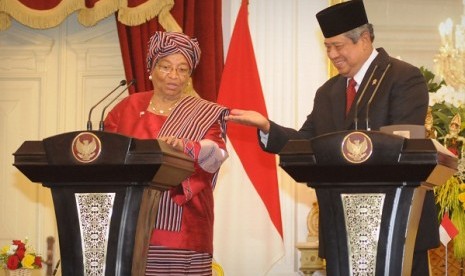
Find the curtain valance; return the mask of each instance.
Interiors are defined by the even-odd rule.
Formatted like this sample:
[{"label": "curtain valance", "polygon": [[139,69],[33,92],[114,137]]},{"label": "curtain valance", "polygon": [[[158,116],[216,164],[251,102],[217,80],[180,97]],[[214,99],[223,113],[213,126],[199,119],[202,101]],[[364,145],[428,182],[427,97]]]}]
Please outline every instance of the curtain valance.
[{"label": "curtain valance", "polygon": [[87,27],[95,25],[101,20],[113,14],[118,11],[118,21],[127,26],[136,26],[145,23],[145,22],[158,16],[159,22],[168,30],[181,31],[181,29],[169,12],[174,7],[174,0],[0,0],[0,30],[6,30],[11,24],[11,17],[23,24],[32,28],[41,29],[51,28],[60,24],[70,13],[77,12],[78,16],[78,21],[83,25]]}]

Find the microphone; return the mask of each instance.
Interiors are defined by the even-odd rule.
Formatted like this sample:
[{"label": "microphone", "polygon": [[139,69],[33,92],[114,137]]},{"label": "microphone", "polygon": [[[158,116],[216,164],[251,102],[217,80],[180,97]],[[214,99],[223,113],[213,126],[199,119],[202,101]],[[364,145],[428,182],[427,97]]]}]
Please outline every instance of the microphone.
[{"label": "microphone", "polygon": [[104,107],[102,112],[101,115],[101,119],[99,125],[99,131],[103,131],[104,129],[104,115],[107,108],[118,98],[126,91],[130,88],[129,87],[133,85],[136,81],[134,78],[133,80],[131,80],[129,84],[128,84],[124,90],[123,90],[115,97]]},{"label": "microphone", "polygon": [[366,113],[366,128],[369,132],[371,130],[369,126],[369,109],[372,101],[374,97],[377,92],[380,85],[383,80],[385,75],[389,68],[390,68],[391,64],[389,63],[385,70],[384,70],[382,75],[376,87],[367,104]]},{"label": "microphone", "polygon": [[104,97],[92,107],[89,111],[87,125],[87,129],[88,131],[92,130],[92,126],[91,117],[92,112],[96,106],[97,106],[108,97],[113,93],[120,87],[126,84],[126,80],[121,80],[118,86],[116,87]]},{"label": "microphone", "polygon": [[375,72],[378,67],[378,65],[376,65],[373,70],[360,95],[360,96],[355,105],[354,116],[354,120],[355,130],[358,130],[358,106],[361,101],[370,82]]}]

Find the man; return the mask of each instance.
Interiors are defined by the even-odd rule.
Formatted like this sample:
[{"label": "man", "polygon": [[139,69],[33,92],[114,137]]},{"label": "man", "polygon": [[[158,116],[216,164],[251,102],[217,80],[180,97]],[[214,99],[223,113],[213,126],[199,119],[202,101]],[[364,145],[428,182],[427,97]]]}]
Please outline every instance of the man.
[{"label": "man", "polygon": [[[378,130],[384,126],[400,124],[424,125],[428,104],[428,91],[425,79],[418,68],[389,56],[383,48],[375,49],[373,45],[374,37],[373,25],[369,23],[362,1],[354,0],[335,5],[320,11],[316,16],[324,36],[324,42],[328,57],[339,73],[330,79],[317,90],[314,101],[314,108],[301,128],[297,130],[281,126],[254,111],[233,109],[226,119],[233,122],[257,127],[261,146],[266,152],[279,153],[289,139],[309,139],[326,133],[354,129]],[[417,236],[413,264],[413,275],[428,275],[427,249],[439,246],[438,225],[433,193],[429,191],[426,196]],[[350,84],[355,85],[354,95],[348,95]]]}]

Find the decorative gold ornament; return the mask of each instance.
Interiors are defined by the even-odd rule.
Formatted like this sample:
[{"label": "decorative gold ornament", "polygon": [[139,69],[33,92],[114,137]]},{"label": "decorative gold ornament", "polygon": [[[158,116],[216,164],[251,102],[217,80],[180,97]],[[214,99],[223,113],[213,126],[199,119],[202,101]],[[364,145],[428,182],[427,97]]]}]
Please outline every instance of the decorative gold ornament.
[{"label": "decorative gold ornament", "polygon": [[95,134],[88,132],[81,132],[74,138],[71,146],[71,150],[73,155],[76,160],[82,163],[88,163],[92,162],[97,159],[100,155],[101,151],[101,142],[99,138]]},{"label": "decorative gold ornament", "polygon": [[351,163],[362,163],[366,161],[371,156],[373,149],[372,141],[365,133],[359,132],[351,132],[344,138],[341,147],[342,154],[345,159]]},{"label": "decorative gold ornament", "polygon": [[436,139],[436,132],[434,128],[434,118],[432,113],[432,109],[429,105],[425,121],[425,127],[426,133],[425,137],[428,139]]}]

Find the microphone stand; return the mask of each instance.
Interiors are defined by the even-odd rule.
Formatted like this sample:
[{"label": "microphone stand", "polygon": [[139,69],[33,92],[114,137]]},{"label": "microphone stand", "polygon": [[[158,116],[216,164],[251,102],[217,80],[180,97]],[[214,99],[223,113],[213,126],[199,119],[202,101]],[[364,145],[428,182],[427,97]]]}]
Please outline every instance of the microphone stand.
[{"label": "microphone stand", "polygon": [[133,85],[136,81],[134,78],[127,86],[124,90],[123,90],[115,97],[104,107],[102,112],[101,115],[101,119],[99,123],[99,131],[103,131],[104,129],[104,115],[107,108],[118,98],[126,91],[130,88],[129,87]]},{"label": "microphone stand", "polygon": [[374,74],[378,67],[376,64],[368,80],[361,93],[359,98],[356,103],[354,113],[354,120],[355,130],[358,130],[358,106],[366,91],[368,86],[371,81]]},{"label": "microphone stand", "polygon": [[87,125],[87,129],[88,131],[92,130],[92,126],[91,117],[92,112],[96,106],[97,106],[103,101],[107,98],[113,93],[120,87],[126,84],[126,80],[121,80],[118,86],[111,91],[91,108],[89,111]]},{"label": "microphone stand", "polygon": [[366,128],[369,132],[371,130],[369,126],[369,109],[372,101],[374,97],[377,92],[380,85],[383,80],[385,75],[389,68],[390,68],[391,64],[388,64],[388,65],[385,70],[384,70],[379,82],[378,83],[376,87],[367,104],[366,115]]}]

